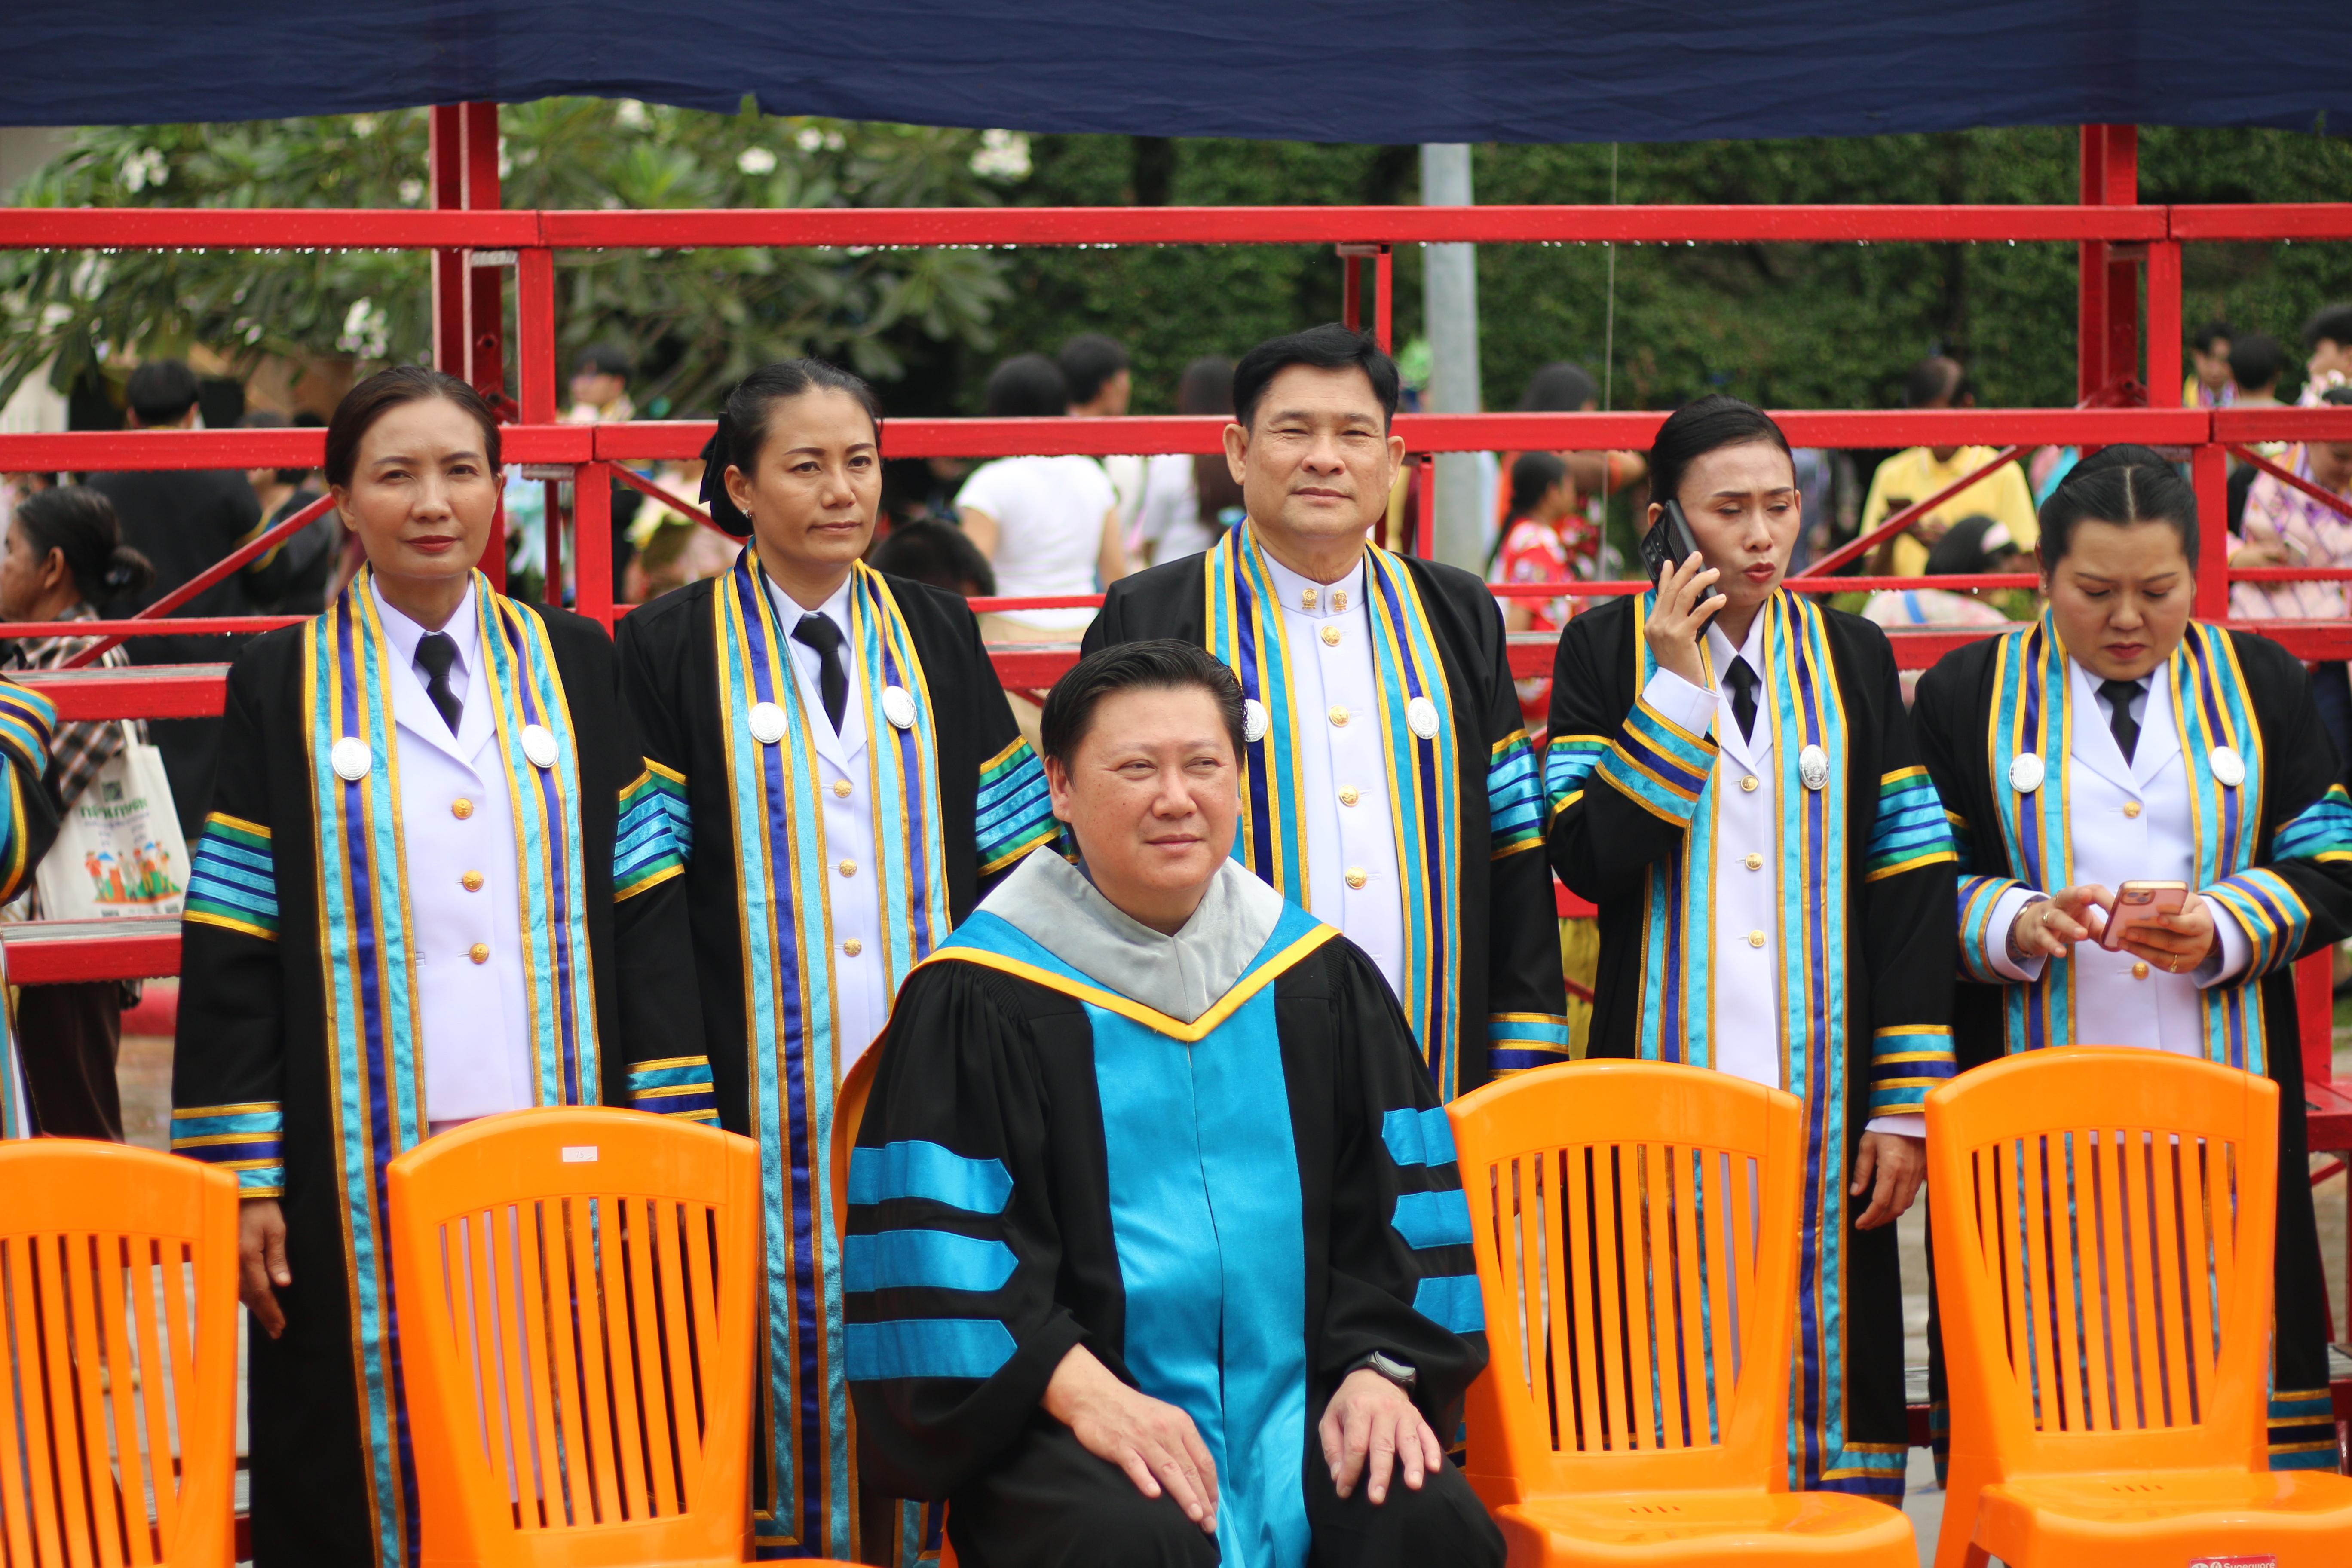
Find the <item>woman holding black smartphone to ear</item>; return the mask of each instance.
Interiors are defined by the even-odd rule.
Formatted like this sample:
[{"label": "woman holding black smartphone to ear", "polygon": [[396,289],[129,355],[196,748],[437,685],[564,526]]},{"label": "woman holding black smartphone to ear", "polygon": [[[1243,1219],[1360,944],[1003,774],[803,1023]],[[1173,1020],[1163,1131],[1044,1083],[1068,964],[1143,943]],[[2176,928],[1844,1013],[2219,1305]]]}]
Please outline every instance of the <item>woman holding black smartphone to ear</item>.
[{"label": "woman holding black smartphone to ear", "polygon": [[1789,443],[1767,415],[1720,395],[1684,406],[1663,425],[1650,456],[1657,588],[1577,616],[1556,654],[1546,774],[1550,864],[1570,888],[1600,906],[1601,945],[1591,1053],[1711,1066],[1802,1098],[1821,1180],[1810,1186],[1803,1224],[1792,1486],[1900,1499],[1907,1448],[1899,1271],[1892,1221],[1914,1201],[1923,1165],[1923,1095],[1949,1074],[1953,852],[1940,805],[1916,757],[1890,647],[1878,626],[1791,594],[1781,583],[1802,519]]},{"label": "woman holding black smartphone to ear", "polygon": [[[2275,642],[2191,619],[2199,538],[2194,491],[2156,451],[2116,446],[2076,466],[2040,511],[2045,613],[2039,621],[1955,650],[1921,679],[1915,715],[1923,756],[1958,834],[1959,961],[1964,981],[1956,1008],[1958,1060],[1971,1066],[2019,1051],[2079,1043],[2165,1049],[2269,1076],[2282,1087],[2275,1342],[2270,1442],[2271,1468],[2336,1468],[2318,1254],[2305,1167],[2300,1048],[2290,965],[2352,932],[2352,812],[2301,663]],[[2143,917],[2110,934],[2119,913]]]}]

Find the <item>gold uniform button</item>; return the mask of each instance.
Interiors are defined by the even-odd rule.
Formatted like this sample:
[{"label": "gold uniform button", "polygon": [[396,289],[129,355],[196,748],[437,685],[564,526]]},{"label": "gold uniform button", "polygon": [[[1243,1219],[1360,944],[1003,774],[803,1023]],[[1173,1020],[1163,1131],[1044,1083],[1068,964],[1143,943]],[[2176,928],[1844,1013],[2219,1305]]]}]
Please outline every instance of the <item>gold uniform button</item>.
[{"label": "gold uniform button", "polygon": [[1751,852],[1746,856],[1743,862],[1746,868],[1752,871],[1759,870],[1763,864],[1763,857],[1759,853]]},{"label": "gold uniform button", "polygon": [[476,943],[468,951],[468,956],[475,964],[478,965],[488,963],[491,951],[487,943]]},{"label": "gold uniform button", "polygon": [[483,874],[475,870],[467,870],[460,877],[461,885],[467,892],[478,891],[484,884]]},{"label": "gold uniform button", "polygon": [[2122,813],[2127,819],[2136,818],[2140,816],[2143,808],[2139,802],[2126,802],[2122,809]]},{"label": "gold uniform button", "polygon": [[474,813],[474,804],[467,798],[460,797],[454,801],[451,809],[454,816],[459,820],[468,819]]},{"label": "gold uniform button", "polygon": [[852,786],[848,780],[835,780],[832,785],[832,793],[837,797],[845,798],[851,794]]},{"label": "gold uniform button", "polygon": [[1752,948],[1759,949],[1766,944],[1766,933],[1760,930],[1752,930],[1747,936],[1748,944]]},{"label": "gold uniform button", "polygon": [[1348,785],[1340,787],[1337,796],[1343,806],[1352,806],[1359,803],[1361,795],[1357,786]]},{"label": "gold uniform button", "polygon": [[843,944],[843,951],[845,956],[855,958],[862,952],[862,941],[854,937],[845,940]]},{"label": "gold uniform button", "polygon": [[1303,590],[1301,595],[1301,608],[1311,611],[1317,607],[1318,601],[1318,591],[1315,588],[1309,587]]},{"label": "gold uniform button", "polygon": [[1751,793],[1759,787],[1759,780],[1752,775],[1743,777],[1740,783],[1740,787],[1743,793]]},{"label": "gold uniform button", "polygon": [[1348,607],[1348,595],[1345,590],[1336,590],[1331,594],[1329,607],[1333,613],[1343,613]]},{"label": "gold uniform button", "polygon": [[2144,962],[2134,962],[2131,972],[2135,979],[2146,979],[2149,973],[2149,965]]},{"label": "gold uniform button", "polygon": [[839,875],[845,879],[854,877],[857,868],[855,860],[845,858],[838,863],[837,868]]},{"label": "gold uniform button", "polygon": [[1350,868],[1346,871],[1344,879],[1350,889],[1361,889],[1366,886],[1368,879],[1368,873],[1360,868]]},{"label": "gold uniform button", "polygon": [[1320,639],[1327,647],[1338,647],[1343,637],[1340,630],[1336,625],[1327,625],[1319,633]]},{"label": "gold uniform button", "polygon": [[1345,727],[1349,720],[1349,710],[1343,706],[1334,706],[1328,710],[1328,718],[1330,724],[1335,728]]}]

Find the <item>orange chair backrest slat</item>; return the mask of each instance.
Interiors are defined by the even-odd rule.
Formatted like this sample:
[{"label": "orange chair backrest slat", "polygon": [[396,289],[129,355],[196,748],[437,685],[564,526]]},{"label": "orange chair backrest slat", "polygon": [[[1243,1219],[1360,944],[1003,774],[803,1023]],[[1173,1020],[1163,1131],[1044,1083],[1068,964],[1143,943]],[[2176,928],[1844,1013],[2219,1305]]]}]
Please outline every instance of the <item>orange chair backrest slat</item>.
[{"label": "orange chair backrest slat", "polygon": [[2277,1160],[2277,1088],[2265,1079],[2180,1056],[2122,1047],[2078,1047],[2032,1052],[1969,1072],[1927,1098],[1930,1198],[1946,1352],[1952,1369],[1953,1453],[1988,1458],[2000,1476],[2097,1469],[2263,1465]]},{"label": "orange chair backrest slat", "polygon": [[226,1568],[232,1559],[235,1441],[237,1191],[234,1176],[190,1160],[95,1142],[41,1140],[0,1144],[0,1564],[64,1568]]},{"label": "orange chair backrest slat", "polygon": [[851,1156],[877,1074],[880,1046],[879,1041],[860,1053],[835,1091],[830,1163],[835,1237],[847,1237],[848,1178]]},{"label": "orange chair backrest slat", "polygon": [[1588,1062],[1516,1077],[1478,1090],[1448,1107],[1479,1261],[1490,1364],[1468,1395],[1470,1478],[1491,1505],[1565,1491],[1786,1486],[1786,1422],[1800,1184],[1801,1106],[1793,1097],[1717,1072],[1659,1062]]},{"label": "orange chair backrest slat", "polygon": [[417,1470],[424,1562],[500,1568],[571,1568],[655,1561],[745,1560],[749,1552],[748,1468],[760,1269],[761,1178],[756,1144],[710,1128],[624,1110],[551,1108],[486,1119],[425,1142],[390,1165],[394,1276]]}]

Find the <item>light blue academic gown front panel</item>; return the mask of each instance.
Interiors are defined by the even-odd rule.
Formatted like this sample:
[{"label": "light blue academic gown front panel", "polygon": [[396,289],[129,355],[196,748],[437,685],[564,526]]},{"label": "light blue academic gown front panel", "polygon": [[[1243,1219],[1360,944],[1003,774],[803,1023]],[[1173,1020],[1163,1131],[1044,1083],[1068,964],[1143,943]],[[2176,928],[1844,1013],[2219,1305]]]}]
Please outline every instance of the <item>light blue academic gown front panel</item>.
[{"label": "light blue academic gown front panel", "polygon": [[1310,1544],[1302,1484],[1307,1436],[1303,1209],[1293,1126],[1277,1035],[1274,987],[1265,986],[1197,1045],[1189,1046],[1102,1007],[1088,1005],[1107,1152],[1110,1210],[1126,1300],[1124,1359],[1144,1393],[1187,1411],[1216,1463],[1219,1485],[1218,1545],[1227,1568],[1304,1568]]}]

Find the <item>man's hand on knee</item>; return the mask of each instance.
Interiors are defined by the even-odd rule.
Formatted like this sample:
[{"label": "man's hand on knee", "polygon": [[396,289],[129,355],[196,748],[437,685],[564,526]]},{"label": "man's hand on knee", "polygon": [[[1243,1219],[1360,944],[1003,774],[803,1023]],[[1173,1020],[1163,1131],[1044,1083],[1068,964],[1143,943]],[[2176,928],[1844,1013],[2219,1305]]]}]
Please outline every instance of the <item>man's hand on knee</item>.
[{"label": "man's hand on knee", "polygon": [[1083,1344],[1070,1349],[1050,1379],[1042,1404],[1045,1412],[1066,1426],[1087,1451],[1120,1468],[1146,1497],[1157,1498],[1165,1490],[1207,1534],[1216,1533],[1217,1481],[1214,1464],[1189,1415],[1177,1406],[1149,1397],[1117,1379]]},{"label": "man's hand on knee", "polygon": [[1435,1473],[1443,1465],[1443,1447],[1416,1406],[1399,1385],[1370,1368],[1361,1368],[1346,1377],[1323,1415],[1318,1431],[1339,1497],[1348,1498],[1360,1478],[1366,1479],[1368,1498],[1375,1506],[1384,1500],[1393,1461],[1409,1489],[1419,1490],[1426,1475]]}]

